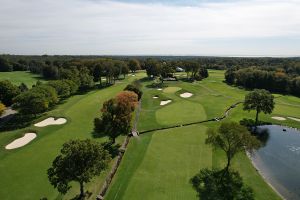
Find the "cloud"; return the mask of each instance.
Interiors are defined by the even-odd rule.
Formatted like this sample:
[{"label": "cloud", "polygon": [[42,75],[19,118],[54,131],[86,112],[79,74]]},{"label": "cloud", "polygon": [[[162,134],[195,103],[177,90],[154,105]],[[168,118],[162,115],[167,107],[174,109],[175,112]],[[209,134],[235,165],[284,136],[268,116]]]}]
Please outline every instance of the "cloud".
[{"label": "cloud", "polygon": [[[268,54],[281,53],[273,48],[283,44],[282,54],[300,54],[300,47],[296,48],[292,45],[299,44],[300,36],[300,0],[288,0],[284,1],[272,0],[263,0],[211,2],[202,1],[192,5],[176,5],[160,3],[144,3],[94,0],[25,0],[0,0],[1,5],[0,10],[0,53],[35,54],[160,54],[225,54],[229,52],[233,54],[245,53],[250,54],[263,53],[262,48],[269,49]],[[259,44],[253,46],[253,42]],[[249,46],[248,50],[243,48]],[[230,47],[230,43],[235,44]],[[269,46],[259,46],[264,44]]]}]

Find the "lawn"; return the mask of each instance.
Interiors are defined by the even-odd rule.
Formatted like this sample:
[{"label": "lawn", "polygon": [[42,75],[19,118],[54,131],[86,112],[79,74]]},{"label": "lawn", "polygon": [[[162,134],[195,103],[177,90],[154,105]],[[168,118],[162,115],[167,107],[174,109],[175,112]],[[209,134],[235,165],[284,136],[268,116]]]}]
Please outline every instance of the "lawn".
[{"label": "lawn", "polygon": [[[188,180],[194,176],[200,169],[207,167],[222,168],[226,160],[224,153],[212,149],[203,143],[206,137],[205,130],[208,128],[215,128],[222,122],[210,122],[199,125],[169,129],[168,130],[146,133],[137,138],[133,138],[130,143],[120,167],[105,198],[110,200],[121,199],[197,199],[197,195]],[[181,82],[167,82],[164,90],[160,91],[150,87],[151,81],[143,81],[143,86],[144,95],[142,99],[142,109],[138,126],[140,131],[156,128],[214,118],[222,115],[229,106],[239,101],[243,101],[245,95],[248,91],[224,84],[224,71],[209,70],[210,77],[200,82],[193,83]],[[280,199],[258,173],[252,165],[251,162],[245,154],[241,152],[233,161],[233,168],[239,171],[243,178],[246,184],[253,188],[256,199],[262,200],[267,199]],[[296,122],[291,120],[281,121],[272,120],[270,116],[290,116],[299,117],[300,109],[300,99],[295,97],[289,96],[276,95],[276,105],[273,114],[269,115],[264,114],[260,114],[260,119],[264,121],[286,125],[300,128],[300,122]],[[225,120],[239,121],[244,118],[255,118],[255,112],[247,112],[242,110],[242,104],[231,110],[229,117]],[[183,92],[190,92],[194,94],[191,98],[184,99],[178,96]],[[173,103],[163,106],[159,105],[160,100],[171,99]],[[153,100],[152,96],[158,96],[159,98]]]},{"label": "lawn", "polygon": [[206,127],[198,125],[183,127],[175,129],[165,130],[143,135],[137,139],[132,139],[128,150],[125,155],[124,160],[118,172],[118,176],[111,188],[106,198],[109,199],[126,199],[130,200],[149,199],[197,199],[196,193],[191,186],[189,182],[191,177],[198,172],[200,168],[208,167],[212,167],[212,152],[210,148],[204,144]]},{"label": "lawn", "polygon": [[[186,123],[195,122],[221,116],[228,107],[238,101],[242,101],[248,91],[227,85],[223,82],[224,76],[224,71],[209,70],[210,77],[200,82],[191,83],[182,81],[174,82],[167,82],[163,91],[151,87],[152,81],[141,78],[146,77],[145,73],[138,73],[136,77],[131,77],[116,83],[115,85],[104,89],[92,91],[86,94],[73,96],[42,117],[43,119],[49,116],[64,117],[69,121],[64,125],[41,128],[32,127],[9,132],[1,132],[0,137],[0,191],[0,196],[4,199],[38,199],[46,196],[49,200],[56,199],[71,199],[80,192],[77,184],[73,184],[73,188],[63,197],[49,184],[46,172],[52,161],[59,152],[63,143],[71,139],[80,139],[91,138],[101,142],[106,141],[107,137],[93,138],[93,119],[99,115],[101,106],[104,101],[114,96],[130,82],[136,79],[142,79],[143,88],[142,107],[138,127],[140,131]],[[108,200],[123,199],[197,199],[197,195],[188,181],[201,169],[215,167],[220,168],[224,166],[225,158],[222,152],[213,150],[204,143],[207,128],[216,128],[221,122],[210,122],[201,124],[147,133],[137,138],[132,138],[119,168],[106,196]],[[256,199],[280,199],[256,171],[245,154],[240,154],[234,159],[233,167],[238,170],[243,177],[246,184],[253,188]],[[261,120],[300,128],[300,122],[290,120],[282,121],[272,120],[271,116],[286,116],[300,117],[300,99],[292,96],[284,96],[276,94],[276,104],[274,113],[270,115],[260,114]],[[37,131],[38,137],[28,145],[18,149],[8,151],[4,149],[6,144],[25,133],[29,128]],[[226,120],[238,121],[244,118],[250,118],[254,119],[255,113],[243,111],[241,104],[231,111],[229,116]],[[101,187],[106,173],[104,173],[85,186],[92,194],[89,199],[94,199]],[[180,94],[184,92],[190,92],[194,94],[191,98],[181,98]],[[160,107],[160,100],[172,99],[171,103]],[[121,143],[124,137],[119,137],[116,142]],[[24,78],[16,76],[16,81]],[[0,78],[4,76],[0,72]],[[153,96],[159,96],[155,100]]]},{"label": "lawn", "polygon": [[40,75],[33,74],[27,71],[15,71],[13,72],[0,72],[0,80],[8,80],[12,82],[12,83],[16,85],[21,85],[19,84],[24,83],[30,88],[39,80],[43,82],[44,81]]},{"label": "lawn", "polygon": [[[0,175],[1,179],[0,184],[0,195],[2,199],[39,199],[43,197],[50,199],[61,199],[60,195],[49,183],[47,176],[47,171],[56,155],[58,155],[63,143],[71,139],[81,139],[92,138],[93,126],[93,119],[100,114],[100,109],[104,101],[113,97],[126,86],[126,84],[134,80],[133,77],[117,82],[115,85],[104,89],[92,91],[86,94],[73,96],[67,100],[52,111],[48,112],[44,118],[48,116],[65,117],[68,121],[65,125],[57,126],[51,126],[43,128],[30,127],[15,131],[0,133]],[[25,129],[33,129],[37,131],[38,137],[29,144],[21,148],[14,150],[5,150],[4,148],[9,142],[25,133]],[[87,188],[93,195],[89,198],[94,200],[101,187],[103,181],[104,175],[96,178],[92,183],[88,184]],[[77,183],[63,199],[70,199],[77,195],[79,191]],[[100,142],[108,140],[107,137],[95,139]],[[122,136],[117,141],[122,143]]]}]

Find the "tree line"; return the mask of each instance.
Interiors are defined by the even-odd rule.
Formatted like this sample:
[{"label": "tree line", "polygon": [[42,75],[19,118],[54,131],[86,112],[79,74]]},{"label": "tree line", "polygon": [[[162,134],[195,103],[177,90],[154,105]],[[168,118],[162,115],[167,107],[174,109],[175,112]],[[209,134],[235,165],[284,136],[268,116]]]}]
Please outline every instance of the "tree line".
[{"label": "tree line", "polygon": [[225,80],[228,84],[232,84],[246,88],[251,89],[257,88],[260,89],[265,89],[274,92],[282,93],[287,94],[292,94],[296,96],[300,96],[300,66],[296,65],[287,68],[266,68],[252,67],[237,69],[239,68],[231,68],[225,71]]}]

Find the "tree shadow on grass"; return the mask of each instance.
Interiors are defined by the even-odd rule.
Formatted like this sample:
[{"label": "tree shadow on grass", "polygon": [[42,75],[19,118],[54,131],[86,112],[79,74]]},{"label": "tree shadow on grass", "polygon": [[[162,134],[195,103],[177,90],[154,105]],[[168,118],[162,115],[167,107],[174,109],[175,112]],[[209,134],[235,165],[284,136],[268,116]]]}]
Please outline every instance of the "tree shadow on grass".
[{"label": "tree shadow on grass", "polygon": [[31,125],[34,120],[42,116],[43,115],[30,115],[18,114],[18,113],[11,116],[7,116],[10,118],[8,119],[1,119],[0,124],[0,131],[10,131],[23,128],[28,127]]},{"label": "tree shadow on grass", "polygon": [[198,194],[199,199],[204,200],[254,200],[254,194],[252,189],[244,184],[241,177],[237,171],[230,171],[220,170],[212,169],[214,170],[207,169],[203,169],[190,180],[191,183]]},{"label": "tree shadow on grass", "polygon": [[112,141],[108,141],[101,144],[102,145],[104,149],[108,151],[112,158],[114,158],[119,154],[120,150],[119,150],[121,146],[120,144],[113,144]]},{"label": "tree shadow on grass", "polygon": [[90,197],[91,197],[93,193],[89,191],[86,191],[84,195],[84,197],[80,196],[79,194],[69,200],[81,200],[90,199]]}]

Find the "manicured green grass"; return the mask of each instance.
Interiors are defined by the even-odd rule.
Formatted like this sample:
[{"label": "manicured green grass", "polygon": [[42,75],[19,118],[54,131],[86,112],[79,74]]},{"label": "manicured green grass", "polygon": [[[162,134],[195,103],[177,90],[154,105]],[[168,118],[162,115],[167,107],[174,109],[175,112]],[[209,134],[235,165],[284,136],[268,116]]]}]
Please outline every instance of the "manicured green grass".
[{"label": "manicured green grass", "polygon": [[[38,199],[44,197],[51,199],[59,199],[61,198],[56,189],[51,186],[47,177],[47,170],[51,165],[54,158],[58,155],[63,143],[71,139],[81,139],[92,138],[93,126],[93,119],[100,114],[100,110],[104,101],[115,96],[120,91],[125,87],[127,83],[135,80],[131,78],[104,89],[97,90],[81,95],[77,95],[72,97],[52,111],[46,114],[48,116],[65,117],[68,121],[65,125],[57,126],[51,126],[43,128],[27,127],[37,131],[38,137],[27,145],[21,148],[13,150],[5,150],[4,147],[15,138],[19,137],[24,133],[26,129],[8,132],[4,132],[0,134],[0,175],[1,179],[0,184],[0,194],[1,198],[9,200],[22,199]],[[94,199],[100,189],[104,179],[104,174],[96,179],[91,183],[85,188],[92,192],[90,199]],[[74,184],[74,186],[63,199],[70,199],[79,193],[79,189],[78,184]],[[95,140],[102,142],[108,139],[104,137]],[[121,143],[124,137],[119,137],[117,142]]]},{"label": "manicured green grass", "polygon": [[163,88],[163,92],[168,93],[174,93],[182,89],[179,87],[168,87],[164,89]]},{"label": "manicured green grass", "polygon": [[[193,126],[154,132],[150,134],[144,135],[137,139],[133,139],[126,154],[123,162],[118,172],[118,176],[107,195],[107,199],[128,199],[132,200],[147,199],[197,199],[197,194],[190,185],[190,178],[198,172],[200,168],[211,167],[212,161],[212,153],[210,148],[204,144],[206,136],[205,133],[206,127],[199,125]],[[133,161],[138,166],[132,167],[129,160]],[[141,147],[145,144],[147,150],[140,151]]]},{"label": "manicured green grass", "polygon": [[[222,152],[213,150],[204,143],[207,128],[216,127],[222,122],[210,122],[204,124],[146,133],[138,138],[132,138],[119,168],[105,199],[197,199],[197,195],[189,181],[200,169],[214,167],[220,168],[224,166],[225,157]],[[38,132],[38,137],[29,144],[19,149],[8,151],[4,149],[5,145],[23,134],[26,129],[1,133],[0,138],[0,195],[3,199],[38,199],[44,197],[51,199],[72,199],[79,191],[78,184],[72,184],[73,188],[63,198],[49,183],[46,173],[52,161],[58,153],[63,143],[71,139],[79,139],[92,138],[93,126],[93,119],[100,114],[100,109],[104,101],[112,97],[124,88],[128,82],[145,77],[145,73],[138,73],[136,77],[131,77],[118,83],[111,87],[72,97],[42,118],[49,116],[64,117],[69,120],[65,125],[40,128],[36,128],[32,126],[27,128],[34,129]],[[224,71],[209,70],[210,77],[200,82],[190,83],[181,81],[177,82],[167,82],[167,86],[162,92],[150,87],[152,80],[142,79],[143,88],[142,107],[138,127],[140,131],[203,120],[221,116],[228,107],[238,101],[242,101],[247,91],[223,83],[224,77]],[[262,200],[267,199],[280,199],[256,171],[245,154],[241,154],[234,158],[233,167],[238,170],[243,177],[246,184],[253,188],[256,199]],[[261,120],[300,128],[300,123],[291,120],[281,121],[272,120],[271,116],[286,116],[300,117],[300,99],[292,96],[276,95],[276,106],[273,115],[259,114]],[[244,118],[254,118],[255,112],[247,112],[242,110],[242,104],[231,110],[228,120],[239,121]],[[85,187],[92,193],[89,199],[94,199],[101,187],[105,176],[104,172]],[[179,94],[186,91],[195,94],[190,98],[181,98]],[[171,99],[172,103],[160,107],[160,100]],[[95,140],[102,142],[107,140],[106,136]],[[118,137],[118,142],[122,143],[123,137]],[[152,99],[157,95],[159,99]]]},{"label": "manicured green grass", "polygon": [[156,111],[156,118],[159,123],[163,125],[174,125],[188,123],[206,120],[206,116],[205,111],[201,105],[201,104],[194,103],[186,100],[184,103],[183,101],[172,103],[163,107]]},{"label": "manicured green grass", "polygon": [[0,72],[0,80],[8,80],[12,82],[12,83],[16,85],[21,85],[19,84],[24,83],[30,88],[39,80],[43,82],[44,81],[41,76],[34,74],[31,73],[27,71],[17,71],[13,72]]},{"label": "manicured green grass", "polygon": [[[151,133],[146,133],[137,139],[132,139],[126,152],[120,167],[107,194],[106,198],[110,200],[115,199],[197,199],[196,193],[188,182],[200,169],[207,167],[221,168],[225,166],[226,158],[222,151],[217,151],[204,144],[204,140],[206,136],[205,132],[206,128],[216,128],[222,122],[210,122],[197,126],[193,126],[177,128]],[[163,91],[159,91],[145,86],[152,84],[151,81],[144,81],[143,86],[144,95],[142,101],[142,110],[138,127],[140,131],[172,125],[213,118],[223,115],[225,110],[231,105],[239,101],[243,101],[245,96],[249,91],[228,85],[223,82],[224,78],[224,71],[209,70],[210,77],[200,82],[191,83],[183,82],[167,82],[168,87]],[[269,186],[257,172],[246,155],[242,153],[234,157],[233,168],[239,171],[243,178],[245,183],[254,189],[255,199],[263,200],[268,199],[280,199],[276,193]],[[288,120],[282,122],[271,119],[272,116],[290,116],[299,117],[300,109],[300,99],[295,97],[289,96],[276,95],[276,105],[273,114],[269,115],[261,113],[259,117],[261,120],[300,128],[300,122]],[[247,112],[242,110],[242,104],[231,110],[229,117],[225,120],[239,121],[244,118],[255,119],[255,112]],[[184,90],[194,94],[191,98],[185,99],[178,97]],[[159,106],[159,102],[165,99],[172,99],[172,103],[165,106]],[[183,89],[170,92],[168,91],[176,87]],[[157,99],[152,99],[156,95],[160,97]],[[194,162],[188,162],[190,158]]]}]

